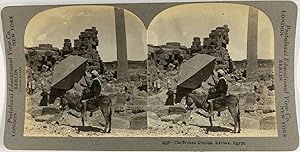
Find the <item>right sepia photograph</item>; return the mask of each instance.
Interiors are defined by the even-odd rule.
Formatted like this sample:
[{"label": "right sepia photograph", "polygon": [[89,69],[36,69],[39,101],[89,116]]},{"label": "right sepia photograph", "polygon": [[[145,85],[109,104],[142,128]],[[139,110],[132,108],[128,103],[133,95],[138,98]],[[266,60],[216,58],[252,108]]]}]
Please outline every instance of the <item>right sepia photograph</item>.
[{"label": "right sepia photograph", "polygon": [[208,3],[204,4],[190,4],[177,6],[164,10],[154,17],[147,30],[148,54],[147,64],[148,82],[148,128],[151,133],[159,137],[274,137],[278,137],[276,113],[274,74],[274,31],[271,21],[265,13],[256,8],[247,5],[216,3]]}]

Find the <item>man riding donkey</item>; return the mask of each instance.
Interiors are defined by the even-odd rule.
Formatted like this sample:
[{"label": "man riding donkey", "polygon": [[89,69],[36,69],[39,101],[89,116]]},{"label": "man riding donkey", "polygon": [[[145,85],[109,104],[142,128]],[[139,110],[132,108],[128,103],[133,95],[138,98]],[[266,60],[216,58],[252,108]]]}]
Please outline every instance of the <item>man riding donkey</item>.
[{"label": "man riding donkey", "polygon": [[212,119],[214,110],[218,112],[218,116],[220,116],[220,112],[225,110],[228,109],[234,121],[234,126],[233,133],[236,133],[236,130],[239,134],[241,130],[240,127],[240,117],[239,104],[239,100],[235,95],[231,95],[231,94],[227,95],[228,88],[228,84],[226,79],[225,77],[225,73],[222,69],[218,69],[220,70],[217,70],[217,74],[218,80],[214,79],[215,73],[213,77],[213,78],[215,85],[214,87],[209,89],[208,95],[204,100],[201,96],[199,97],[196,92],[196,94],[192,93],[189,93],[187,97],[187,106],[189,107],[194,104],[198,108],[200,108],[210,113],[208,117],[210,122],[210,126],[206,131],[207,134],[212,128],[213,126]]},{"label": "man riding donkey", "polygon": [[[87,107],[89,109],[93,109],[93,102],[95,102],[96,98],[100,95],[101,89],[101,83],[99,79],[99,73],[95,70],[93,70],[90,75],[87,73],[85,73],[84,77],[88,85],[88,88],[84,91],[82,96],[81,101],[83,105],[83,114],[86,114]],[[94,115],[93,114],[93,111],[91,111],[90,116]],[[91,77],[92,79],[89,78]],[[96,107],[95,110],[96,112]]]},{"label": "man riding donkey", "polygon": [[[227,94],[228,88],[228,84],[226,79],[225,76],[224,78],[225,74],[224,70],[218,68],[217,73],[218,80],[215,79],[215,74],[213,74],[212,78],[213,78],[215,85],[213,88],[209,89],[209,93],[207,98],[209,105],[210,109],[209,110],[209,117],[213,116],[214,112],[213,114],[214,108],[213,110],[214,104],[214,102],[217,102],[222,100]],[[218,116],[220,116],[220,112],[218,112]]]},{"label": "man riding donkey", "polygon": [[101,95],[101,83],[99,79],[99,74],[96,70],[92,70],[91,74],[87,73],[85,73],[84,77],[88,85],[88,87],[83,93],[82,98],[81,96],[82,110],[82,122],[83,126],[82,129],[84,126],[84,120],[86,117],[86,112],[90,110],[90,117],[92,117],[94,112],[100,109],[105,119],[105,125],[104,132],[108,132],[107,133],[111,132],[111,125],[112,107],[112,103],[110,97],[105,95]]}]

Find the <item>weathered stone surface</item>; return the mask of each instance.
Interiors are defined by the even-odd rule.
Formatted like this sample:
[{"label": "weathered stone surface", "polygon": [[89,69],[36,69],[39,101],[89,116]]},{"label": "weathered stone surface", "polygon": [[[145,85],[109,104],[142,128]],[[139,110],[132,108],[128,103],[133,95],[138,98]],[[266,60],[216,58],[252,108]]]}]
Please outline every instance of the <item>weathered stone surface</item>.
[{"label": "weathered stone surface", "polygon": [[263,113],[270,113],[275,112],[275,106],[271,105],[258,105],[258,110],[262,110]]},{"label": "weathered stone surface", "polygon": [[247,117],[241,117],[241,128],[244,129],[242,128],[253,129],[260,129],[260,124],[259,120]]},{"label": "weathered stone surface", "polygon": [[253,112],[257,110],[256,97],[255,93],[253,92],[254,93],[250,93],[246,94],[246,99],[245,108],[245,112]]},{"label": "weathered stone surface", "polygon": [[252,112],[256,111],[257,109],[257,105],[252,103],[246,103],[245,106],[245,112],[249,113]]},{"label": "weathered stone surface", "polygon": [[82,114],[81,113],[76,111],[77,110],[71,109],[70,110],[68,113],[78,118],[81,117]]},{"label": "weathered stone surface", "polygon": [[248,113],[250,114],[248,115],[252,116],[256,116],[257,115],[257,111],[252,111]]},{"label": "weathered stone surface", "polygon": [[59,97],[57,97],[54,101],[53,105],[57,105],[57,106],[61,105],[61,98]]},{"label": "weathered stone surface", "polygon": [[185,118],[181,115],[179,114],[171,114],[173,115],[169,115],[161,117],[161,121],[166,121],[167,122],[172,121],[174,123],[178,123],[176,122],[181,121]]},{"label": "weathered stone surface", "polygon": [[275,96],[268,96],[263,100],[263,104],[266,105],[275,105]]},{"label": "weathered stone surface", "polygon": [[147,105],[147,98],[143,97],[131,97],[129,101],[130,104],[135,105]]},{"label": "weathered stone surface", "polygon": [[142,80],[146,80],[147,78],[147,74],[140,73],[139,76]]},{"label": "weathered stone surface", "polygon": [[31,101],[32,99],[35,103],[39,104],[42,98],[41,93],[43,92],[41,91],[37,91],[36,93],[31,96]]},{"label": "weathered stone surface", "polygon": [[[111,92],[115,93],[120,91],[120,88],[118,88],[114,86],[113,87],[110,83],[106,83],[108,84],[103,86],[102,93],[105,93],[103,92],[108,93],[113,93]],[[117,100],[117,97],[114,98]]]},{"label": "weathered stone surface", "polygon": [[125,104],[126,102],[126,94],[124,93],[119,93],[121,94],[117,94],[117,97],[116,104]]},{"label": "weathered stone surface", "polygon": [[43,114],[43,108],[45,107],[41,106],[36,107],[32,108],[29,112],[33,118],[40,116]]},{"label": "weathered stone surface", "polygon": [[257,114],[263,114],[263,111],[261,109],[257,109],[256,113],[257,111]]},{"label": "weathered stone surface", "polygon": [[167,70],[170,71],[174,70],[175,66],[175,65],[170,63],[168,66]]},{"label": "weathered stone surface", "polygon": [[145,112],[147,109],[146,105],[128,105],[128,106],[127,110],[131,110],[132,112],[132,113],[136,114],[137,113]]},{"label": "weathered stone surface", "polygon": [[[100,110],[93,112],[93,116],[91,117],[90,118],[90,114],[91,113],[87,112],[87,116],[86,125],[97,126],[101,127],[100,126],[104,127],[106,123],[102,113],[101,110]],[[120,115],[120,113],[117,114],[113,114],[112,119],[112,128],[119,128],[121,129],[125,127],[123,125],[123,124],[117,124],[120,123],[124,123],[125,126],[126,124],[126,120],[124,119],[124,121],[121,120],[123,120],[122,118],[116,117]],[[78,118],[76,118],[79,120],[82,120]],[[121,119],[120,121],[119,121],[119,119]],[[121,121],[122,121],[122,122],[119,122]]]},{"label": "weathered stone surface", "polygon": [[[201,127],[202,126],[210,126],[210,124],[209,119],[196,113],[192,113],[190,117],[186,117],[183,121],[184,124],[188,125]],[[219,125],[218,121],[215,121],[213,122],[214,126],[218,126]],[[204,113],[204,111],[200,110],[203,111],[200,113]]]},{"label": "weathered stone surface", "polygon": [[164,70],[164,69],[163,65],[158,65],[158,69],[160,70]]},{"label": "weathered stone surface", "polygon": [[179,104],[178,105],[170,106],[169,109],[169,114],[172,114],[170,115],[175,114],[182,114],[187,112],[188,110],[183,106],[185,105]]},{"label": "weathered stone surface", "polygon": [[127,114],[127,110],[125,111],[119,112],[119,115],[122,116],[126,116]]},{"label": "weathered stone surface", "polygon": [[53,115],[41,115],[43,116],[39,116],[35,117],[35,121],[40,122],[44,122],[45,120],[48,124],[49,123],[53,121],[57,120],[57,116]]},{"label": "weathered stone surface", "polygon": [[134,96],[138,96],[139,92],[138,88],[135,86],[134,86],[132,90],[132,95]]},{"label": "weathered stone surface", "polygon": [[156,112],[156,114],[160,117],[161,117],[165,116],[169,114],[169,107],[167,106],[161,106],[163,107],[159,107],[159,108]]},{"label": "weathered stone surface", "polygon": [[83,76],[86,69],[87,61],[87,59],[79,56],[75,56],[71,55],[66,58],[58,64],[55,65],[53,74],[52,83],[52,87],[60,89],[64,89],[66,90],[71,89],[75,82],[78,82],[82,77]]},{"label": "weathered stone surface", "polygon": [[145,97],[149,96],[148,95],[147,92],[143,91],[139,91],[138,94],[138,96]]},{"label": "weathered stone surface", "polygon": [[149,119],[160,120],[159,116],[155,113],[150,111],[148,111],[147,113],[147,117],[148,121]]},{"label": "weathered stone surface", "polygon": [[50,115],[59,114],[60,112],[60,107],[56,105],[49,105],[51,106],[47,106],[43,107],[43,115]]},{"label": "weathered stone surface", "polygon": [[128,120],[116,117],[112,117],[112,122],[111,126],[112,124],[112,128],[125,129],[129,129],[130,127],[130,122]]},{"label": "weathered stone surface", "polygon": [[[165,79],[166,77],[166,75],[162,72],[161,72],[158,74],[158,78],[161,79]],[[164,70],[160,70],[162,71]]]},{"label": "weathered stone surface", "polygon": [[82,124],[81,119],[77,118],[76,117],[71,115],[72,114],[64,113],[62,117],[57,121],[59,125],[74,126],[82,126]]},{"label": "weathered stone surface", "polygon": [[249,103],[256,103],[256,96],[254,92],[252,92],[247,94],[246,95],[246,102]]},{"label": "weathered stone surface", "polygon": [[123,104],[117,104],[115,105],[114,106],[114,111],[117,112],[122,112],[127,110],[127,104],[121,105]]},{"label": "weathered stone surface", "polygon": [[126,113],[128,114],[132,114],[132,110],[127,109]]},{"label": "weathered stone surface", "polygon": [[140,113],[133,115],[130,119],[130,129],[136,130],[143,129],[147,129],[147,112],[142,112],[144,113]]},{"label": "weathered stone surface", "polygon": [[131,77],[131,81],[139,81],[139,76],[137,75],[131,75],[130,79]]},{"label": "weathered stone surface", "polygon": [[172,76],[177,75],[178,74],[178,70],[173,70],[169,72]]},{"label": "weathered stone surface", "polygon": [[178,81],[179,86],[185,88],[195,89],[199,87],[203,81],[204,81],[208,78],[209,78],[214,68],[214,64],[215,58],[212,56],[201,54],[200,54],[193,57],[187,61],[182,64],[179,72]]},{"label": "weathered stone surface", "polygon": [[266,117],[260,120],[260,129],[266,130],[275,129],[277,124],[276,123],[276,118],[273,116],[270,116]]}]

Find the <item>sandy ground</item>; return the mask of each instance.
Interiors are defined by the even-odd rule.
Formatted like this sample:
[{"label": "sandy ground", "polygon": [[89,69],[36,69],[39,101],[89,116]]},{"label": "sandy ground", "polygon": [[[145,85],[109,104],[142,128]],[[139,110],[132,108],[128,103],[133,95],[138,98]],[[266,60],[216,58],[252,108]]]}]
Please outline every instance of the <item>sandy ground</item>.
[{"label": "sandy ground", "polygon": [[[102,133],[104,126],[100,125],[93,125],[87,124],[87,126],[80,132],[77,131],[80,126],[72,126],[59,125],[56,123],[36,122],[32,116],[27,112],[25,114],[24,136],[61,137],[278,137],[277,129],[267,130],[245,128],[241,127],[241,133],[232,133],[233,126],[231,124],[233,122],[229,112],[227,111],[222,112],[221,117],[215,116],[214,124],[214,128],[207,134],[205,133],[209,123],[208,119],[198,114],[202,113],[204,112],[200,110],[196,109],[191,112],[190,116],[191,122],[187,124],[181,121],[177,123],[167,122],[163,122],[159,119],[151,117],[148,117],[148,129],[142,130],[138,130],[120,129],[112,128],[112,133]],[[28,111],[29,109],[35,103],[26,101],[26,111]],[[155,101],[159,102],[151,104],[157,106],[162,106],[165,99]],[[241,112],[241,117],[243,116],[252,117],[247,114]],[[259,119],[260,115],[256,115],[251,118]],[[267,114],[271,116],[276,116],[276,113]],[[154,98],[158,97],[160,95],[155,95],[151,97]],[[79,117],[75,120],[80,122]],[[165,90],[161,94],[165,94]]]},{"label": "sandy ground", "polygon": [[232,127],[224,126],[220,126],[216,125],[211,132],[207,134],[205,133],[206,127],[180,124],[174,124],[170,122],[165,122],[158,128],[152,128],[144,130],[136,130],[118,129],[112,128],[112,133],[102,133],[104,127],[100,125],[98,126],[87,126],[80,132],[77,131],[80,126],[75,126],[71,127],[62,125],[62,126],[55,124],[48,124],[44,122],[35,122],[34,118],[31,117],[30,114],[26,113],[26,117],[25,130],[24,136],[36,136],[59,137],[277,137],[277,129],[269,130],[245,129],[242,128],[241,133],[232,133]]},{"label": "sandy ground", "polygon": [[207,134],[205,134],[205,130],[203,128],[192,126],[187,127],[189,133],[185,132],[185,134],[181,129],[179,130],[175,128],[167,128],[163,131],[159,130],[136,130],[116,129],[112,129],[112,133],[102,133],[100,132],[103,127],[100,128],[99,126],[95,127],[86,127],[90,128],[77,134],[77,128],[73,128],[68,126],[57,126],[49,124],[42,124],[36,123],[36,125],[26,125],[31,128],[23,135],[28,136],[37,136],[42,137],[40,136],[55,137],[276,137],[277,131],[275,130],[265,130],[243,129],[240,133],[222,132],[210,132]]}]

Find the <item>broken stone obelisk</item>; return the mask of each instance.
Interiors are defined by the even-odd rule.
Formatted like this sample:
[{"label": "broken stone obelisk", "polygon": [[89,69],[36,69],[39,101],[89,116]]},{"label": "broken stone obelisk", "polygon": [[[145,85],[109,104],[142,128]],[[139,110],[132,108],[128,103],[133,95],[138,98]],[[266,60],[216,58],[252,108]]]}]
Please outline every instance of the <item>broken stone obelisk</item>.
[{"label": "broken stone obelisk", "polygon": [[257,45],[258,27],[258,11],[257,9],[253,7],[249,7],[248,25],[247,42],[247,69],[246,76],[248,80],[250,80],[254,78],[255,72],[257,69]]},{"label": "broken stone obelisk", "polygon": [[128,68],[127,53],[126,33],[124,10],[120,8],[114,8],[115,16],[115,20],[116,36],[117,54],[117,79],[120,81],[127,79]]}]

